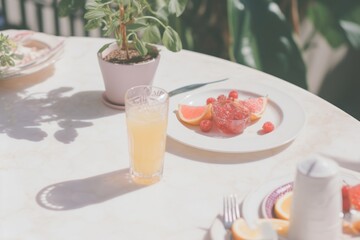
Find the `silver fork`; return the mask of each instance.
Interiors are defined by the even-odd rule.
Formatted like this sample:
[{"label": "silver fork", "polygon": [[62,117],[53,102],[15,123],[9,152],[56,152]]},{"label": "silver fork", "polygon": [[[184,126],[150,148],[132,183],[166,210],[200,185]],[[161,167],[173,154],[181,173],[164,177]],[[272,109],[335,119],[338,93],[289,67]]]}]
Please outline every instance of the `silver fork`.
[{"label": "silver fork", "polygon": [[238,201],[238,197],[235,195],[237,194],[231,194],[229,195],[224,197],[223,203],[224,211],[223,219],[224,217],[224,225],[226,229],[230,229],[234,221],[240,218],[239,206]]}]

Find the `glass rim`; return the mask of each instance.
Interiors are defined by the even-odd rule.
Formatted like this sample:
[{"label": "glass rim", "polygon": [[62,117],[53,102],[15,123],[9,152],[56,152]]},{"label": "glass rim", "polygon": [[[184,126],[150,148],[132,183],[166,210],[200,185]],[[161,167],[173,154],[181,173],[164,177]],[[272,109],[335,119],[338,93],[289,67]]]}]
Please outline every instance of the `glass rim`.
[{"label": "glass rim", "polygon": [[135,104],[128,100],[134,99],[132,98],[128,98],[129,93],[134,90],[137,89],[148,89],[150,90],[155,89],[160,91],[163,93],[160,95],[164,95],[165,97],[163,101],[155,102],[157,103],[152,105],[160,105],[165,103],[168,102],[170,97],[168,92],[164,89],[163,88],[151,85],[139,85],[132,87],[127,90],[125,94],[124,101],[125,99],[125,108],[126,106],[127,105],[134,106],[138,104]]}]

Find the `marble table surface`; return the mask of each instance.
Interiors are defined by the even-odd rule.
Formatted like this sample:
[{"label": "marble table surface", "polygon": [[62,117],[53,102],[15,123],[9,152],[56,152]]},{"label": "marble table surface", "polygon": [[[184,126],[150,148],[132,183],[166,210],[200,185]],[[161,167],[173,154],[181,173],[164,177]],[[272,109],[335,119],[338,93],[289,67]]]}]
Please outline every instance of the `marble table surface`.
[{"label": "marble table surface", "polygon": [[224,195],[235,193],[242,199],[250,192],[269,182],[285,176],[294,176],[297,162],[315,153],[324,152],[339,162],[345,171],[359,178],[360,162],[359,154],[360,130],[359,121],[322,99],[283,80],[232,62],[205,55],[184,50],[178,53],[173,53],[163,49],[160,64],[154,81],[154,85],[170,90],[192,83],[211,81],[227,77],[234,81],[255,81],[278,90],[295,100],[305,112],[306,120],[304,126],[293,141],[269,150],[247,153],[222,153],[198,149],[168,137],[165,158],[164,178],[158,183],[150,186],[141,186],[131,183],[128,173],[129,167],[125,112],[105,106],[102,101],[104,87],[95,52],[110,39],[70,37],[66,40],[64,52],[56,63],[38,72],[25,76],[0,81],[0,238],[8,240],[17,239],[68,239],[214,239],[211,229],[214,221],[222,216],[222,200]]}]

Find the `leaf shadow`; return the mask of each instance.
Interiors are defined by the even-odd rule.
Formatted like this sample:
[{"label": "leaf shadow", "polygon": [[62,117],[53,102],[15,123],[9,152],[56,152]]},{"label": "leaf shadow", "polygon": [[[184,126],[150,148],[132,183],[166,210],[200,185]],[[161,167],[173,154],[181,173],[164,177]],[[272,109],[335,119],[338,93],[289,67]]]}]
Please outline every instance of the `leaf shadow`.
[{"label": "leaf shadow", "polygon": [[55,126],[55,132],[52,136],[61,143],[68,144],[76,140],[79,134],[78,129],[82,128],[91,127],[93,124],[92,120],[120,113],[118,111],[107,107],[101,102],[102,91],[92,91],[74,92],[74,89],[70,87],[60,87],[49,91],[43,92],[28,93],[26,90],[14,91],[11,88],[9,92],[0,82],[0,92],[1,96],[0,107],[0,133],[6,134],[10,137],[16,139],[38,142],[43,140],[49,136],[48,132],[44,130],[43,126],[51,124]]}]

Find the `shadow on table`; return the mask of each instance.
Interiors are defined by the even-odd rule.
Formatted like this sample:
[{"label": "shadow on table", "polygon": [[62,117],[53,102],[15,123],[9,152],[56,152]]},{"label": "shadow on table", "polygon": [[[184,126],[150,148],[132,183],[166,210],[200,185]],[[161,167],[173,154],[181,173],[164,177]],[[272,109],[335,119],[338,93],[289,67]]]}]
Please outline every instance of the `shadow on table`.
[{"label": "shadow on table", "polygon": [[103,202],[144,187],[144,186],[132,183],[127,169],[123,169],[121,170],[112,172],[87,178],[57,183],[48,186],[44,188],[37,194],[36,199],[37,203],[42,207],[51,210],[58,211],[62,211],[76,209]]},{"label": "shadow on table", "polygon": [[167,136],[167,142],[166,151],[168,152],[184,158],[196,161],[209,163],[216,164],[233,164],[251,162],[264,159],[276,155],[284,150],[290,146],[292,142],[286,144],[276,148],[264,151],[260,151],[251,153],[222,153],[210,151],[203,150],[194,148],[181,143]]},{"label": "shadow on table", "polygon": [[[0,93],[1,97],[0,110],[0,133],[6,134],[10,137],[16,139],[27,140],[36,142],[41,141],[48,137],[48,133],[41,127],[45,125],[54,124],[56,128],[53,137],[60,142],[67,144],[73,142],[79,134],[78,129],[92,126],[94,124],[89,120],[100,118],[119,113],[119,111],[108,108],[102,102],[102,91],[85,91],[72,93],[73,88],[69,87],[60,87],[49,91],[27,94],[26,91],[19,91],[15,80],[14,84],[0,82]],[[5,81],[11,81],[15,79]]]},{"label": "shadow on table", "polygon": [[230,240],[232,239],[230,231],[227,231],[224,226],[223,220],[223,216],[219,214],[216,217],[213,221],[209,229],[201,229],[207,232],[206,233],[202,240],[219,240],[217,239],[226,240]]}]

